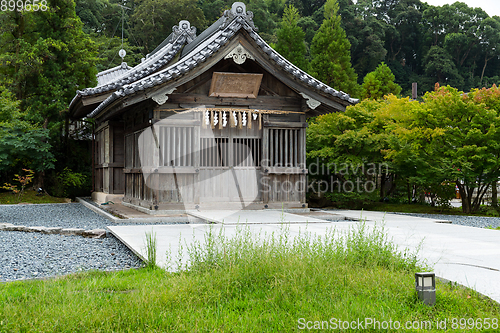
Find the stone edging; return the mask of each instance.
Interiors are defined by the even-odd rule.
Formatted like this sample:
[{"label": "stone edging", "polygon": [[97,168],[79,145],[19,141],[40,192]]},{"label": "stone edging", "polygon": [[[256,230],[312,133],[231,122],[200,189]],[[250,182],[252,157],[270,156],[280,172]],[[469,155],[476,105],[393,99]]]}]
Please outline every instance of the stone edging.
[{"label": "stone edging", "polygon": [[94,238],[98,239],[107,237],[106,230],[102,229],[96,229],[88,230],[77,228],[46,227],[42,226],[37,226],[29,227],[16,225],[8,223],[0,223],[0,230],[7,231],[35,232],[39,233],[48,234],[73,235],[81,236],[89,238]]}]

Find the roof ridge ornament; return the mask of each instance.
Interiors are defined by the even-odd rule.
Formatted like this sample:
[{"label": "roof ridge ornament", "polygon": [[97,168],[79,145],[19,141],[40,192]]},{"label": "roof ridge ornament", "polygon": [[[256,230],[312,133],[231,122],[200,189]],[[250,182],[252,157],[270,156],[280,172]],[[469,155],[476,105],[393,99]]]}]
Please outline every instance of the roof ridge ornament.
[{"label": "roof ridge ornament", "polygon": [[254,56],[248,51],[240,44],[239,44],[231,50],[223,59],[227,59],[232,58],[235,63],[240,65],[244,63],[247,59],[254,60],[255,60]]},{"label": "roof ridge ornament", "polygon": [[173,26],[172,31],[173,31],[172,36],[171,42],[175,41],[179,36],[185,35],[186,39],[187,39],[187,43],[191,43],[196,37],[196,29],[195,27],[191,27],[190,22],[186,20],[180,20],[179,25]]},{"label": "roof ridge ornament", "polygon": [[234,2],[232,5],[231,10],[225,10],[223,16],[224,18],[222,23],[218,29],[224,29],[231,22],[235,19],[240,23],[246,22],[254,31],[258,31],[258,28],[254,25],[253,18],[254,14],[250,11],[246,11],[246,5],[241,2]]}]

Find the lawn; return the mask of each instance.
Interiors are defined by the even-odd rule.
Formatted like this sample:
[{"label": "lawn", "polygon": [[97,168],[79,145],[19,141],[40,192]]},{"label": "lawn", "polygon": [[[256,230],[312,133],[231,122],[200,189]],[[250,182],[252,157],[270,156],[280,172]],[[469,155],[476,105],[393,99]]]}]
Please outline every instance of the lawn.
[{"label": "lawn", "polygon": [[24,191],[24,195],[20,196],[11,192],[0,192],[0,204],[10,204],[29,203],[36,204],[57,203],[62,203],[67,202],[65,198],[52,197],[47,194],[42,195],[38,196],[36,191],[30,189]]},{"label": "lawn", "polygon": [[[321,239],[305,234],[292,239],[284,227],[280,233],[265,236],[252,236],[248,230],[242,229],[234,239],[227,239],[222,235],[208,234],[204,244],[195,244],[187,249],[191,262],[189,269],[180,266],[180,272],[172,273],[154,267],[112,273],[90,272],[41,281],[12,282],[0,284],[0,331],[77,332],[286,332],[330,325],[346,325],[345,321],[360,321],[365,331],[379,331],[376,322],[367,326],[365,321],[380,322],[380,331],[397,331],[381,327],[386,324],[419,327],[430,324],[425,331],[442,332],[435,327],[437,322],[445,323],[450,331],[453,326],[467,328],[467,321],[460,323],[459,318],[470,318],[490,325],[489,333],[497,331],[500,308],[498,304],[468,289],[443,283],[437,285],[437,304],[433,307],[425,306],[417,299],[414,284],[414,272],[424,269],[416,260],[416,253],[397,251],[382,229],[369,231],[361,224],[348,233],[340,234],[333,230]],[[176,258],[171,258],[172,265],[176,267]]]}]

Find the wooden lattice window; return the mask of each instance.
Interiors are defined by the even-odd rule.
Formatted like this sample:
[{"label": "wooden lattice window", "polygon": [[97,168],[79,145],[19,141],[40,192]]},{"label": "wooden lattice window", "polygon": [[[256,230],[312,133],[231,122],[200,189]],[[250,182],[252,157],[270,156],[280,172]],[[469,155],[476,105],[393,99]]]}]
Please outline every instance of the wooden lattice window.
[{"label": "wooden lattice window", "polygon": [[260,165],[261,153],[261,139],[257,138],[233,138],[232,141],[227,138],[201,138],[201,143],[200,166],[205,167],[227,167],[231,166],[240,167],[256,167]]},{"label": "wooden lattice window", "polygon": [[205,167],[222,167],[229,166],[229,138],[201,138],[200,149],[201,147],[200,156],[200,166]]},{"label": "wooden lattice window", "polygon": [[255,138],[234,138],[233,141],[233,150],[234,166],[248,167],[252,166],[256,167],[260,165],[261,155],[261,139]]},{"label": "wooden lattice window", "polygon": [[172,127],[162,126],[159,130],[160,158],[160,163],[164,166],[174,166],[178,167],[183,166],[194,166],[194,158],[193,154],[194,148],[194,127]]},{"label": "wooden lattice window", "polygon": [[302,129],[269,129],[269,142],[268,146],[269,158],[269,166],[274,167],[298,167],[304,163],[304,156],[301,154],[303,145],[304,144],[301,139]]},{"label": "wooden lattice window", "polygon": [[155,128],[155,131],[146,128],[147,133],[141,131],[130,134],[125,137],[126,152],[125,157],[125,168],[140,168],[146,166],[173,166],[178,167],[194,165],[194,158],[193,154],[194,146],[194,129],[191,127],[172,127],[163,126]]}]

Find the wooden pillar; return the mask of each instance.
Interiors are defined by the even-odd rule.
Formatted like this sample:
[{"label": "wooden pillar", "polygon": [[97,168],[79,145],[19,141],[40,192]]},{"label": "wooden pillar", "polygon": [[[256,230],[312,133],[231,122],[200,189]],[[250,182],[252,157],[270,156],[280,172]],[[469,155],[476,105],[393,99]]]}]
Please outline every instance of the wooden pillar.
[{"label": "wooden pillar", "polygon": [[113,127],[109,125],[106,131],[107,137],[107,152],[105,153],[107,158],[107,165],[108,167],[104,170],[107,174],[108,186],[108,193],[112,194],[114,193],[113,188],[113,181],[114,183],[113,174],[113,170],[112,166],[114,161],[113,158],[114,142],[114,138]]},{"label": "wooden pillar", "polygon": [[413,83],[412,84],[412,99],[415,100],[417,99],[417,83],[415,82]]},{"label": "wooden pillar", "polygon": [[[262,148],[261,161],[258,162],[261,168],[261,180],[262,184],[261,191],[262,191],[261,195],[263,203],[266,204],[269,202],[269,175],[266,171],[269,167],[269,128],[265,126],[262,130]],[[258,115],[261,117],[261,114]],[[267,115],[264,116],[267,117]]]},{"label": "wooden pillar", "polygon": [[[193,126],[193,141],[192,148],[193,148],[192,153],[193,165],[195,170],[199,170],[193,176],[193,185],[194,187],[193,200],[195,204],[200,204],[200,171],[199,173],[200,165],[200,159],[202,151],[201,150],[201,126]],[[201,124],[204,121],[202,113],[197,113],[195,116],[201,119]],[[222,123],[221,117],[218,121]]]},{"label": "wooden pillar", "polygon": [[[301,163],[299,166],[307,171],[306,156],[306,127],[300,128],[299,137],[300,138],[299,145],[299,155]],[[300,180],[304,185],[299,196],[301,203],[306,203],[307,181],[307,174],[301,174]],[[301,114],[300,119],[302,123],[306,123],[306,116]]]}]

